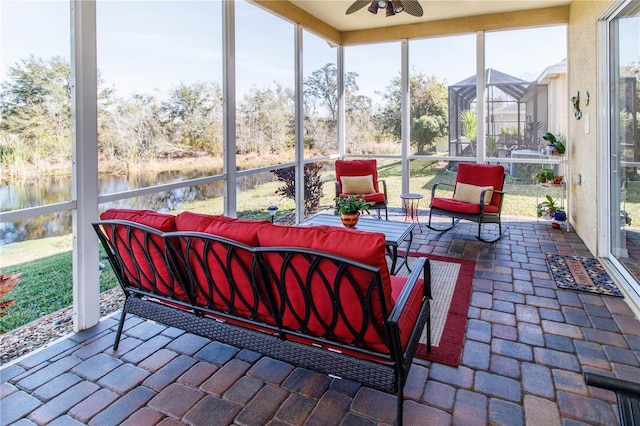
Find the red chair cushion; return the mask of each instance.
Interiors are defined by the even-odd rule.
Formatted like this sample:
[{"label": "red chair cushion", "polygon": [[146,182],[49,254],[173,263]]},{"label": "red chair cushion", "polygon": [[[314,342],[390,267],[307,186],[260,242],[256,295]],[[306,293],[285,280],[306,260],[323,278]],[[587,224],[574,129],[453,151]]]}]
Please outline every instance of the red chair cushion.
[{"label": "red chair cushion", "polygon": [[[466,163],[459,163],[456,178],[456,183],[460,182],[477,186],[491,186],[498,191],[502,191],[504,180],[504,167],[500,165],[474,164]],[[493,206],[499,206],[500,202],[501,194],[494,191],[493,196],[489,204]],[[485,208],[485,212],[489,212],[490,211]]]},{"label": "red chair cushion", "polygon": [[[332,262],[327,261],[314,270],[316,274],[310,278],[312,285],[304,290],[297,286],[300,278],[305,279],[310,266],[307,260],[300,256],[293,265],[297,276],[290,270],[285,272],[286,297],[290,303],[280,307],[283,313],[283,325],[285,329],[294,330],[300,329],[302,323],[298,318],[309,318],[306,322],[309,332],[317,336],[324,336],[327,324],[333,324],[331,331],[341,343],[352,344],[354,335],[353,329],[360,331],[364,327],[363,338],[366,345],[380,352],[388,353],[388,347],[376,329],[381,330],[384,319],[384,313],[378,294],[366,294],[373,275],[365,271],[352,269],[348,273],[343,275],[339,285],[327,288],[327,283],[332,283],[337,274],[341,273]],[[388,313],[392,310],[391,281],[385,257],[385,236],[381,233],[367,232],[337,227],[323,226],[315,226],[303,227],[273,225],[259,229],[258,236],[261,247],[282,246],[306,248],[323,251],[380,268],[384,301]],[[361,299],[368,300],[376,325],[369,323],[365,327],[358,321],[363,316]],[[267,253],[264,257],[271,270],[278,274],[282,269],[282,257],[275,253]],[[345,311],[354,313],[348,319],[336,314],[332,299],[338,297]],[[310,310],[305,295],[305,290],[318,310]],[[344,275],[354,276],[355,286],[347,282]]]},{"label": "red chair cushion", "polygon": [[367,194],[363,194],[364,199],[368,202],[382,203],[386,200],[385,199],[384,193],[378,193]]},{"label": "red chair cushion", "polygon": [[[336,160],[335,165],[336,179],[339,185],[339,194],[342,194],[342,186],[340,177],[345,176],[361,176],[372,175],[374,188],[374,193],[380,193],[378,183],[377,161],[374,159],[366,159],[362,160]],[[381,194],[382,198],[381,202],[384,202],[384,194]]]},{"label": "red chair cushion", "polygon": [[[125,274],[131,284],[145,290],[158,293],[163,296],[169,296],[173,293],[179,300],[187,301],[188,299],[184,290],[174,279],[165,261],[164,252],[166,248],[164,239],[154,235],[150,237],[149,241],[145,241],[143,232],[137,230],[127,237],[127,230],[122,227],[115,227],[117,237],[111,234],[110,228],[105,228],[105,233],[121,255]],[[100,220],[124,220],[145,225],[162,232],[169,232],[176,231],[175,216],[148,210],[118,209],[108,209],[100,215]],[[129,247],[120,247],[125,243]],[[127,253],[132,252],[132,257]]]},{"label": "red chair cushion", "polygon": [[[431,208],[438,208],[447,211],[456,213],[476,215],[480,213],[480,205],[458,201],[448,198],[434,197],[431,204]],[[499,206],[489,204],[484,206],[484,213],[499,213]]]}]

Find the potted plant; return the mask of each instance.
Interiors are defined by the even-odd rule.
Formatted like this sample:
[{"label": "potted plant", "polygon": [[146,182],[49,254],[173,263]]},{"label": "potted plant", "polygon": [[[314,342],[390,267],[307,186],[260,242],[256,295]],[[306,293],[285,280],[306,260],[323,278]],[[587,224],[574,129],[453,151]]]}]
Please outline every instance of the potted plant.
[{"label": "potted plant", "polygon": [[552,196],[546,194],[545,200],[537,205],[537,213],[538,217],[542,217],[546,214],[551,217],[553,217],[556,210],[558,210],[560,207]]},{"label": "potted plant", "polygon": [[369,207],[373,206],[376,203],[364,201],[366,200],[359,195],[342,195],[335,198],[336,207],[335,208],[337,213],[341,215],[341,219],[344,226],[354,228],[357,224],[361,212],[369,213]]},{"label": "potted plant", "polygon": [[548,132],[543,135],[543,139],[547,141],[548,145],[547,146],[547,151],[548,155],[562,155],[566,152],[566,148],[562,136],[557,137],[551,133]]},{"label": "potted plant", "polygon": [[554,220],[559,221],[557,222],[562,222],[566,221],[567,217],[564,208],[560,207],[557,207],[554,212],[553,215]]},{"label": "potted plant", "polygon": [[554,170],[548,167],[542,167],[541,170],[534,175],[534,179],[535,179],[537,183],[544,183],[551,182],[554,178],[555,173]]}]

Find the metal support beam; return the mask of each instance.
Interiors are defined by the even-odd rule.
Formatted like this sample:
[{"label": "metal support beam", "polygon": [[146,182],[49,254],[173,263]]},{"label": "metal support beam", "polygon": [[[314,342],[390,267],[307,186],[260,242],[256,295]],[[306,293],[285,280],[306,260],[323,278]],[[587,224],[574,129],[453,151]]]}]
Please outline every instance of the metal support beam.
[{"label": "metal support beam", "polygon": [[71,68],[72,154],[72,198],[77,201],[76,208],[72,210],[73,246],[73,319],[74,331],[84,330],[98,323],[100,318],[98,241],[90,222],[98,218],[98,179],[97,132],[97,74],[96,39],[96,0],[71,1]]},{"label": "metal support beam", "polygon": [[223,121],[223,147],[224,201],[224,214],[234,218],[237,214],[237,202],[236,187],[237,173],[236,150],[236,118],[235,41],[235,5],[233,1],[222,1],[223,21],[222,25],[223,37]]},{"label": "metal support beam", "polygon": [[477,77],[476,82],[476,95],[477,103],[476,107],[477,115],[477,126],[476,151],[477,163],[484,163],[486,159],[486,151],[485,147],[486,135],[486,121],[484,108],[486,95],[485,92],[485,68],[485,35],[483,31],[479,31],[477,34],[477,43],[476,50],[477,54],[476,63],[477,67],[476,72]]},{"label": "metal support beam", "polygon": [[304,95],[303,80],[303,27],[300,25],[295,25],[295,45],[294,49],[295,53],[295,142],[295,160],[296,164],[295,185],[296,215],[296,223],[304,222],[305,214],[304,157],[304,112],[303,99]]},{"label": "metal support beam", "polygon": [[401,43],[401,130],[402,164],[402,193],[409,193],[410,165],[409,166],[410,144],[410,101],[410,87],[409,64],[409,57],[408,40],[404,39]]},{"label": "metal support beam", "polygon": [[344,75],[345,71],[344,56],[344,47],[341,45],[337,47],[337,81],[338,111],[337,124],[338,150],[339,158],[343,159],[346,153],[345,130],[346,115],[345,86],[345,82]]}]

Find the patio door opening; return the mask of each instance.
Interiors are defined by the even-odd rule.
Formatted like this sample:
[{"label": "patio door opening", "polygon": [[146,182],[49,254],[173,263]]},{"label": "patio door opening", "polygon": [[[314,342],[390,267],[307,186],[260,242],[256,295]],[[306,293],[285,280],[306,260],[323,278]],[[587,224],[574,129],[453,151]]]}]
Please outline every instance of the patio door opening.
[{"label": "patio door opening", "polygon": [[640,2],[634,1],[626,4],[608,23],[609,87],[610,100],[609,111],[609,145],[610,154],[609,165],[610,177],[609,186],[610,206],[608,220],[608,233],[609,257],[625,276],[629,277],[631,288],[640,295],[640,62]]}]

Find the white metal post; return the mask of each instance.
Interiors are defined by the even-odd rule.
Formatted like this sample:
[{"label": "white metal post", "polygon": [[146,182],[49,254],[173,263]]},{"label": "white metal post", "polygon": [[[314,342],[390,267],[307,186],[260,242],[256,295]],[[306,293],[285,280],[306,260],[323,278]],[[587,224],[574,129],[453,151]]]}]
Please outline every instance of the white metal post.
[{"label": "white metal post", "polygon": [[236,151],[236,106],[235,65],[235,5],[233,1],[222,1],[223,13],[223,110],[223,147],[224,201],[224,214],[234,218],[237,214],[237,201],[236,186],[237,174]]},{"label": "white metal post", "polygon": [[304,133],[303,84],[303,27],[300,25],[295,25],[295,44],[294,48],[295,54],[295,123],[295,160],[296,164],[295,185],[296,215],[296,223],[300,223],[304,221],[305,217],[304,155]]},{"label": "white metal post", "polygon": [[90,222],[98,218],[98,177],[97,142],[97,70],[96,47],[96,0],[71,1],[71,59],[72,147],[72,198],[77,201],[76,208],[72,210],[73,232],[73,322],[74,331],[84,330],[98,323],[100,318],[98,240]]},{"label": "white metal post", "polygon": [[476,60],[477,68],[476,72],[477,78],[477,84],[476,88],[477,98],[476,96],[477,102],[476,108],[477,114],[477,126],[476,151],[477,163],[484,163],[486,158],[485,141],[486,140],[485,135],[486,128],[485,124],[485,113],[484,109],[485,103],[485,46],[485,35],[483,31],[479,31],[477,34],[477,56]]},{"label": "white metal post", "polygon": [[402,193],[409,193],[410,166],[409,163],[410,141],[410,92],[409,59],[408,40],[404,39],[401,43],[401,88],[402,92],[401,97],[401,136],[402,158]]},{"label": "white metal post", "polygon": [[340,44],[337,48],[337,85],[338,107],[337,124],[338,150],[339,158],[344,158],[346,151],[345,143],[346,137],[345,129],[346,117],[345,85],[344,80],[345,67],[344,60],[344,47]]}]

